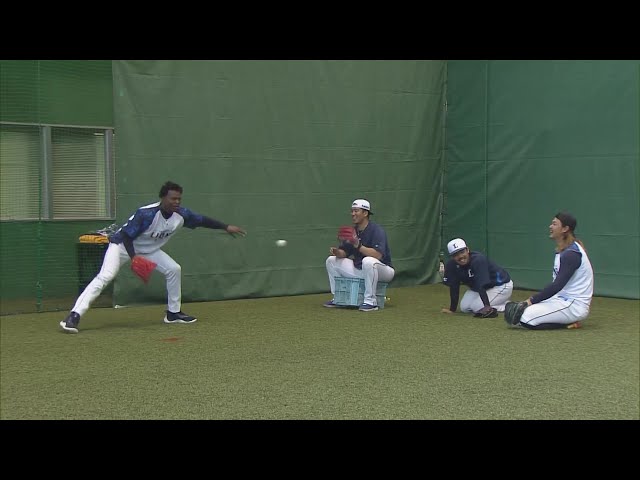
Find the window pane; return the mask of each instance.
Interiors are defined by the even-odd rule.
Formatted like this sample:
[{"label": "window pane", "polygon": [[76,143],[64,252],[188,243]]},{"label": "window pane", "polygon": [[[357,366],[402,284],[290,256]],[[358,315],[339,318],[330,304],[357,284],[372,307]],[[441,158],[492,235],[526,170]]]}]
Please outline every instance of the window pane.
[{"label": "window pane", "polygon": [[54,219],[76,218],[108,218],[105,185],[108,177],[106,171],[104,130],[61,127],[53,127],[51,131],[52,149],[52,175],[51,179],[52,199],[52,210]]},{"label": "window pane", "polygon": [[0,124],[0,220],[39,219],[41,144],[39,126],[8,125]]}]

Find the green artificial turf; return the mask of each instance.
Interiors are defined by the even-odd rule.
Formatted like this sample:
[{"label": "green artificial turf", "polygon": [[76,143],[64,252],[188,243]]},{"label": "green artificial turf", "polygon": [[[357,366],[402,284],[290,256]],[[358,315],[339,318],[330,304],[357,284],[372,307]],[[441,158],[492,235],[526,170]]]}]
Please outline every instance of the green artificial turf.
[{"label": "green artificial turf", "polygon": [[[594,297],[590,316],[579,330],[532,331],[507,328],[502,317],[479,320],[468,315],[439,313],[448,303],[448,291],[442,284],[388,289],[385,309],[377,312],[322,308],[322,303],[330,298],[329,294],[185,304],[183,310],[199,319],[192,325],[164,325],[164,306],[92,309],[81,319],[79,335],[62,333],[57,323],[66,315],[60,312],[1,317],[1,388],[0,419],[535,419],[639,419],[639,301]],[[512,299],[523,300],[531,292],[515,291]]]}]

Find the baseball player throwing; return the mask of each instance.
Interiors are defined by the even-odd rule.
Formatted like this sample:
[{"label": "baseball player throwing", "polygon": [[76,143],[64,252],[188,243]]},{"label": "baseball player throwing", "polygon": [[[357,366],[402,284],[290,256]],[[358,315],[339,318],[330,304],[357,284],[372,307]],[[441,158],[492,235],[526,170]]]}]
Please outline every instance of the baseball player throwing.
[{"label": "baseball player throwing", "polygon": [[101,270],[78,298],[70,313],[60,324],[63,330],[70,333],[78,333],[78,325],[81,317],[109,283],[114,279],[123,264],[130,260],[132,270],[146,283],[153,270],[157,270],[165,276],[168,296],[168,307],[164,319],[164,323],[193,323],[197,319],[181,311],[181,266],[161,249],[172,237],[175,232],[182,226],[193,229],[199,227],[224,230],[232,235],[239,234],[243,236],[247,233],[241,228],[195,213],[181,206],[183,188],[179,185],[169,181],[162,186],[159,193],[160,201],[152,204],[140,207],[121,228],[109,237],[110,244],[105,254]]}]

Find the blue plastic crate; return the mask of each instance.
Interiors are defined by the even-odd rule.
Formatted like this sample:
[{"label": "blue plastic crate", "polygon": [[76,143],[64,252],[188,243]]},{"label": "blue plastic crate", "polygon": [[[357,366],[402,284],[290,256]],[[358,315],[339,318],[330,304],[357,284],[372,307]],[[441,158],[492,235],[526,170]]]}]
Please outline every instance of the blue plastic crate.
[{"label": "blue plastic crate", "polygon": [[[335,277],[335,291],[334,300],[335,304],[343,306],[360,306],[364,301],[364,280],[357,278]],[[379,309],[384,308],[385,296],[388,283],[378,281],[376,293],[377,304]]]}]

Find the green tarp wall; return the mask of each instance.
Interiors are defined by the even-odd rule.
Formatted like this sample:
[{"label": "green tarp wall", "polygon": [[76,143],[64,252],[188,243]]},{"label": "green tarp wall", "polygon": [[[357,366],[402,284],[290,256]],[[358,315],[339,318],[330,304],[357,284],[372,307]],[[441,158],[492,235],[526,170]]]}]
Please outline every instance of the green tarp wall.
[{"label": "green tarp wall", "polygon": [[[578,235],[586,242],[596,273],[596,295],[639,298],[639,154],[640,70],[639,61],[284,61],[148,62],[0,60],[0,120],[10,122],[116,126],[117,222],[124,222],[137,206],[156,200],[159,186],[169,178],[185,186],[185,206],[249,229],[249,237],[238,241],[208,229],[181,232],[166,248],[183,266],[185,301],[327,291],[324,262],[338,225],[349,222],[349,203],[356,195],[369,197],[377,211],[374,219],[388,228],[397,275],[394,285],[435,282],[435,261],[441,240],[463,235],[474,249],[483,250],[512,272],[517,287],[539,289],[550,280],[553,246],[546,229],[553,215],[564,207],[578,216]],[[77,294],[76,240],[79,234],[111,223],[106,221],[5,221],[0,224],[1,313],[69,308]],[[157,274],[150,287],[142,287],[125,268],[117,284],[121,303],[146,301],[165,302],[164,285]],[[286,249],[271,247],[277,237],[290,240]],[[437,219],[443,205],[443,224]],[[447,98],[446,116],[441,108]]]},{"label": "green tarp wall", "polygon": [[[440,223],[443,160],[445,61],[114,61],[113,66],[117,166],[118,220],[123,222],[139,206],[156,201],[161,184],[170,179],[184,186],[183,205],[197,212],[246,228],[249,236],[237,240],[220,231],[201,229],[180,232],[164,249],[183,267],[183,301],[288,295],[329,291],[325,261],[339,225],[350,224],[350,204],[357,197],[371,200],[375,221],[384,226],[388,233],[396,275],[394,287],[435,281],[441,232]],[[149,286],[144,286],[128,271],[115,282],[115,302],[166,301],[163,276],[155,275]],[[275,248],[274,241],[281,238],[289,241],[287,248]]]},{"label": "green tarp wall", "polygon": [[555,244],[548,237],[548,226],[556,212],[566,209],[578,218],[577,236],[585,242],[595,273],[595,291],[597,295],[640,298],[639,225],[639,163],[640,61],[448,61],[444,241],[459,236],[464,237],[471,248],[486,252],[511,273],[516,287],[539,289],[551,280]]}]

